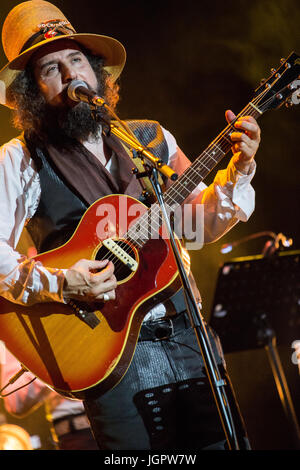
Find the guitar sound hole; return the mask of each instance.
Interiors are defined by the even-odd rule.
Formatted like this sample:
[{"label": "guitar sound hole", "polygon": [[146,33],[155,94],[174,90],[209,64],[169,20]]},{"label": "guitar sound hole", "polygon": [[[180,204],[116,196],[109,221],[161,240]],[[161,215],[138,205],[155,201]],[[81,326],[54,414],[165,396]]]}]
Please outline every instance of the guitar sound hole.
[{"label": "guitar sound hole", "polygon": [[[132,270],[123,262],[108,249],[102,245],[98,251],[95,258],[97,260],[104,260],[108,259],[114,264],[115,268],[114,274],[118,282],[122,281],[127,278],[132,274]],[[122,248],[130,257],[136,260],[136,256],[134,251],[130,245],[123,240],[114,240],[116,244]]]}]

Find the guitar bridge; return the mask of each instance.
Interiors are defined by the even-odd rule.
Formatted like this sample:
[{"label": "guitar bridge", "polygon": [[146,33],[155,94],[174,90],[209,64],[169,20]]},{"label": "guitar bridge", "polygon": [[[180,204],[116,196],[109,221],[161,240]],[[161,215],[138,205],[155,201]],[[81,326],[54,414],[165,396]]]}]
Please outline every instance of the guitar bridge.
[{"label": "guitar bridge", "polygon": [[76,304],[73,300],[69,300],[68,303],[73,309],[76,316],[85,323],[91,328],[94,329],[99,323],[100,325],[100,321],[99,319],[93,311],[89,311],[82,308]]}]

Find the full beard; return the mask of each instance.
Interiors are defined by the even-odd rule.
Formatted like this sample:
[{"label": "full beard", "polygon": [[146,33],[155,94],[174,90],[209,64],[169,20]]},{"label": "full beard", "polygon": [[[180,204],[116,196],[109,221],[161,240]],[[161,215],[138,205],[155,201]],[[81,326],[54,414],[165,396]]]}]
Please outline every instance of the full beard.
[{"label": "full beard", "polygon": [[101,124],[110,120],[105,108],[100,108],[93,112],[88,104],[84,102],[79,102],[74,105],[65,94],[62,98],[62,104],[59,106],[50,106],[44,99],[40,104],[40,123],[39,136],[55,144],[63,145],[66,141],[75,139],[81,142],[97,139],[101,130]]},{"label": "full beard", "polygon": [[45,120],[41,130],[48,140],[59,143],[63,143],[64,140],[75,139],[82,142],[92,139],[96,139],[99,134],[101,127],[101,119],[99,119],[99,112],[96,120],[88,104],[81,102],[74,106],[75,107],[58,109],[45,104],[45,112],[46,120]]},{"label": "full beard", "polygon": [[87,103],[81,102],[72,107],[60,110],[58,114],[56,113],[57,131],[61,137],[66,137],[70,139],[74,139],[81,141],[81,142],[97,138],[101,127],[99,113],[97,113],[97,119],[96,119]]}]

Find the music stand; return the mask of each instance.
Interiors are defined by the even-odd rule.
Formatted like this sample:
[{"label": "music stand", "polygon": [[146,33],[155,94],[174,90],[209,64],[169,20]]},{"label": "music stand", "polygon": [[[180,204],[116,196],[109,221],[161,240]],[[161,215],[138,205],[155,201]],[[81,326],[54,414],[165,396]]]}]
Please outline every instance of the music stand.
[{"label": "music stand", "polygon": [[294,340],[300,338],[300,251],[289,251],[285,252],[279,252],[267,258],[261,255],[237,258],[223,264],[219,270],[217,283],[210,320],[210,325],[216,330],[222,341],[224,352],[228,353],[264,347],[267,353],[277,389],[285,414],[293,431],[297,448],[300,448],[300,430],[287,382],[277,349],[277,344],[290,346]]}]

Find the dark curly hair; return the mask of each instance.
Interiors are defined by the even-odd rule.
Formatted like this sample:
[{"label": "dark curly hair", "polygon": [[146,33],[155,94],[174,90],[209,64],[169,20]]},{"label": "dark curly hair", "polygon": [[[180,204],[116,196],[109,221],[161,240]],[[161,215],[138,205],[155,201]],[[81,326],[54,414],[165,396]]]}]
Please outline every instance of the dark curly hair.
[{"label": "dark curly hair", "polygon": [[[34,76],[33,69],[29,64],[24,71],[20,72],[10,87],[8,93],[8,100],[10,104],[14,109],[13,114],[13,125],[34,140],[43,139],[57,140],[59,136],[64,137],[77,137],[83,139],[91,135],[96,135],[99,130],[99,124],[92,118],[89,105],[82,102],[66,113],[65,109],[61,120],[58,110],[52,109],[46,102],[40,91]],[[119,100],[119,85],[113,82],[110,75],[104,68],[104,61],[101,57],[91,54],[89,51],[82,49],[95,73],[98,83],[97,93],[104,98],[107,104],[114,110]],[[101,118],[101,112],[106,121],[110,119],[105,110],[101,108],[98,112]]]}]

